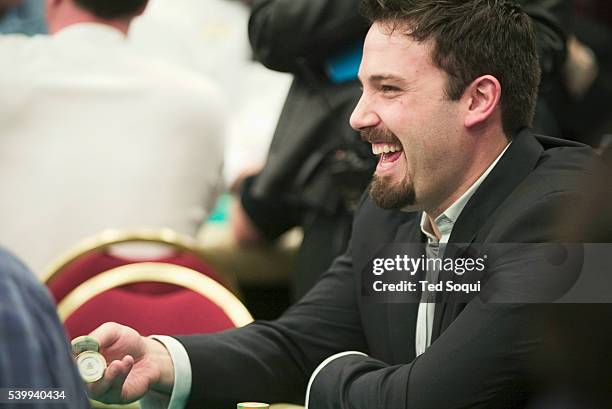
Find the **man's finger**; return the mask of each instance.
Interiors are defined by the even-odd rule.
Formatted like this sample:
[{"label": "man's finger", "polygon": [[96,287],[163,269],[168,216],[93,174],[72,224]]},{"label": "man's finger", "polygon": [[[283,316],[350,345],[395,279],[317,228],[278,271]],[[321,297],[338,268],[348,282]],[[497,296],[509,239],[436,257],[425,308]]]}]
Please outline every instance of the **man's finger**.
[{"label": "man's finger", "polygon": [[91,398],[105,402],[113,402],[117,403],[119,398],[120,398],[123,385],[132,368],[135,360],[129,355],[120,360],[112,361],[106,369],[102,379],[88,386]]},{"label": "man's finger", "polygon": [[126,356],[120,361],[119,361],[122,368],[121,372],[119,372],[115,378],[111,387],[105,398],[109,402],[121,403],[125,402],[124,386],[126,379],[129,375],[132,368],[134,364],[134,359],[130,356]]},{"label": "man's finger", "polygon": [[120,324],[109,322],[103,324],[90,333],[89,336],[97,340],[101,348],[105,348],[113,344],[120,338],[122,327]]}]

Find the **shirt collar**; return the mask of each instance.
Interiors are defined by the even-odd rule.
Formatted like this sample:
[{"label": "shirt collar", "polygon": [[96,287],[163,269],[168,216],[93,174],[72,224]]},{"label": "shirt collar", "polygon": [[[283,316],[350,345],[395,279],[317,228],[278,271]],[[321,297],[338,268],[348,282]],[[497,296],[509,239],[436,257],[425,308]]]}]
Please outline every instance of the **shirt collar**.
[{"label": "shirt collar", "polygon": [[125,41],[126,37],[122,32],[115,28],[105,24],[95,23],[76,23],[78,24],[73,24],[62,29],[53,35],[53,37],[60,38],[75,38],[80,40],[94,38],[96,42],[103,41],[110,41],[112,42]]},{"label": "shirt collar", "polygon": [[[474,194],[502,157],[512,142],[510,142],[479,178],[470,186],[467,191],[441,214],[434,220],[435,226],[444,240],[443,241],[447,240],[456,221],[469,200]],[[423,211],[421,218],[420,226],[423,233],[431,240],[438,241],[437,237],[433,234],[427,213]]]}]

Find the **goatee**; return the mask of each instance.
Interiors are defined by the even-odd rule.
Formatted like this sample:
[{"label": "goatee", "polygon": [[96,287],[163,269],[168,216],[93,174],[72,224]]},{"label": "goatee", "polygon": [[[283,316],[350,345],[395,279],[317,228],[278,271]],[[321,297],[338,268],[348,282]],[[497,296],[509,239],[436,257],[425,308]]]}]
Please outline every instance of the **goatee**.
[{"label": "goatee", "polygon": [[406,179],[404,179],[400,182],[394,184],[389,176],[380,177],[374,174],[369,190],[369,194],[371,198],[378,207],[385,209],[398,209],[409,205],[413,205],[415,201],[415,194],[412,184]]}]

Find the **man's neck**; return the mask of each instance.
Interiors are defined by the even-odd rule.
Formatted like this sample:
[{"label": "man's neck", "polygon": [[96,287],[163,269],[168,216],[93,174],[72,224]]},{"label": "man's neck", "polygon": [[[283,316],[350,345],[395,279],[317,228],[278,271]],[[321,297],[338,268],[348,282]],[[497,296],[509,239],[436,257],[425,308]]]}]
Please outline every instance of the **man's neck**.
[{"label": "man's neck", "polygon": [[424,210],[430,219],[434,221],[466,193],[500,156],[502,152],[506,149],[510,142],[506,138],[503,141],[491,146],[491,147],[481,151],[472,158],[471,164],[464,173],[466,175],[455,189],[449,194],[438,204]]}]

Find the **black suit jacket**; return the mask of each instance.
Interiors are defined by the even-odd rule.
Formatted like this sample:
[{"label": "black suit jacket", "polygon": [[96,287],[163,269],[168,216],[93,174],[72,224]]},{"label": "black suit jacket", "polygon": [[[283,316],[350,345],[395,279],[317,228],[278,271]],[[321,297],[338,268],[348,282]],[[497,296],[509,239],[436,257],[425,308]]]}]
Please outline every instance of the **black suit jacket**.
[{"label": "black suit jacket", "polygon": [[[467,304],[450,299],[436,308],[432,346],[423,354],[415,359],[415,329],[418,303],[391,304],[367,302],[361,294],[361,272],[380,244],[422,241],[419,225],[419,214],[378,208],[367,198],[356,216],[350,247],[345,254],[337,258],[310,293],[276,321],[255,323],[240,329],[209,335],[179,337],[191,359],[193,378],[190,407],[230,406],[240,401],[303,402],[307,382],[314,369],[326,358],[338,352],[352,350],[366,352],[370,357],[351,355],[334,361],[325,367],[313,381],[310,398],[310,408],[429,408],[522,407],[531,392],[526,382],[531,354],[547,342],[535,332],[527,330],[542,324],[532,305],[486,304],[476,297]],[[559,240],[560,227],[570,221],[555,216],[570,205],[575,209],[590,196],[584,182],[603,172],[603,167],[594,158],[591,149],[569,142],[537,136],[525,131],[518,135],[496,166],[466,205],[453,229],[450,243],[538,243]],[[514,276],[500,267],[501,278]],[[504,292],[506,287],[503,281],[497,292]],[[512,278],[506,283],[512,287]]]}]

